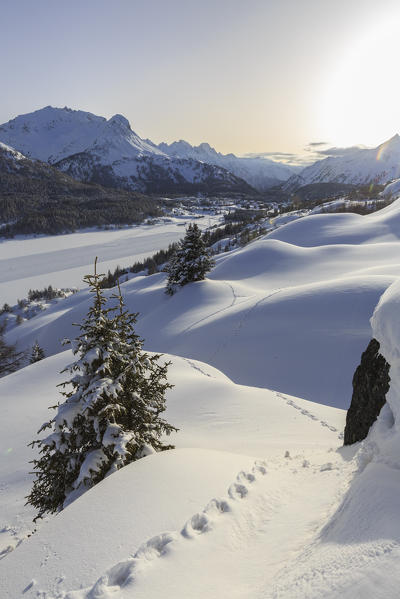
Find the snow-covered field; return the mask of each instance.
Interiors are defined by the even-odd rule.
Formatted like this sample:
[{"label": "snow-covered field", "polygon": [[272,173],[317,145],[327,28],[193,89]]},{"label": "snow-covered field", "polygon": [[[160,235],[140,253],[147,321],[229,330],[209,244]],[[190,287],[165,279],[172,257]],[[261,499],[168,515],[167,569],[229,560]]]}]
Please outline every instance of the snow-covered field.
[{"label": "snow-covered field", "polygon": [[[137,328],[148,350],[165,352],[171,361],[170,380],[176,386],[168,392],[166,419],[180,429],[171,439],[178,449],[145,457],[104,480],[54,517],[49,517],[31,537],[33,510],[23,504],[32,482],[29,463],[35,453],[27,446],[59,397],[56,384],[64,379],[59,372],[72,358],[60,345],[61,338],[78,334],[72,323],[82,321],[91,302],[87,289],[70,297],[9,332],[6,340],[30,347],[36,339],[50,357],[0,380],[3,411],[1,422],[0,519],[0,596],[49,599],[208,598],[278,599],[397,598],[400,580],[399,447],[399,344],[400,200],[372,216],[346,214],[316,215],[291,222],[246,247],[219,256],[207,280],[184,287],[171,297],[164,295],[164,274],[134,278],[121,286],[129,310],[140,313]],[[388,403],[366,441],[346,449],[341,448],[346,409],[350,403],[352,375],[373,333],[381,343],[383,353],[392,366]],[[32,277],[38,276],[27,245],[14,241],[14,258],[23,257]],[[122,231],[115,233],[115,248],[128,242]],[[75,255],[89,254],[83,235]],[[42,256],[48,256],[51,248],[42,246]],[[92,255],[82,266],[87,274]],[[370,320],[378,301],[372,331]]]}]

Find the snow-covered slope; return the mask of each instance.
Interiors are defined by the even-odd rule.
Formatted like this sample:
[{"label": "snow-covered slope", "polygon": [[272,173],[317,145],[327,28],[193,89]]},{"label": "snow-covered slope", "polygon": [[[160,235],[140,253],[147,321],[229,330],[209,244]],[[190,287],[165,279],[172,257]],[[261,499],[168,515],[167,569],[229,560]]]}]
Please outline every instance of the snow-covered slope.
[{"label": "snow-covered slope", "polygon": [[25,157],[19,152],[18,152],[9,146],[5,144],[0,142],[0,156],[10,160],[14,165],[18,165],[19,161],[24,159]]},{"label": "snow-covered slope", "polygon": [[20,116],[0,126],[0,140],[31,158],[49,162],[76,179],[111,186],[148,192],[199,191],[250,191],[250,187],[243,181],[220,165],[204,163],[194,158],[171,158],[150,141],[141,139],[131,128],[126,118],[118,114],[108,120],[87,112],[49,106],[35,112]]},{"label": "snow-covered slope", "polygon": [[[285,488],[293,478],[293,470],[308,459],[310,463],[303,470],[311,481],[324,462],[336,460],[325,452],[339,443],[338,435],[344,424],[344,415],[341,411],[262,389],[237,386],[221,373],[207,364],[171,356],[170,379],[175,386],[168,394],[166,418],[181,429],[171,439],[178,449],[139,460],[105,480],[54,518],[49,518],[30,539],[24,537],[31,529],[32,508],[23,504],[32,481],[29,462],[35,453],[26,445],[35,437],[37,428],[48,416],[48,406],[57,402],[56,384],[64,379],[58,372],[72,359],[69,351],[32,365],[0,381],[0,392],[3,399],[3,417],[0,425],[2,449],[6,458],[0,465],[2,487],[8,492],[0,494],[0,551],[10,551],[21,539],[23,543],[0,562],[0,596],[12,599],[19,597],[36,597],[39,590],[46,590],[51,598],[63,590],[92,585],[105,570],[135,553],[146,540],[167,530],[178,531],[188,522],[184,551],[197,551],[190,539],[202,533],[201,520],[196,517],[210,501],[226,494],[227,518],[219,523],[217,515],[225,509],[215,504],[215,514],[209,508],[208,525],[202,529],[211,531],[216,526],[235,526],[255,503],[244,504],[245,513],[241,515],[241,494],[255,490],[255,501],[259,503],[264,469],[268,470],[269,499],[263,511],[258,506],[257,518],[280,509]],[[337,483],[334,471],[328,469],[322,477],[330,490]],[[147,558],[160,552],[162,538],[147,545]],[[269,455],[268,465],[254,468],[254,459]],[[235,534],[238,543],[247,540],[238,530]],[[247,480],[244,474],[235,480],[240,471],[249,473]],[[260,482],[252,484],[251,474]],[[326,501],[332,502],[326,489]],[[286,450],[294,457],[285,457]]]},{"label": "snow-covered slope", "polygon": [[[53,356],[0,380],[3,411],[0,426],[0,586],[0,596],[9,599],[162,599],[219,599],[226,596],[236,599],[395,599],[400,583],[399,469],[400,303],[399,200],[381,212],[364,217],[350,214],[305,217],[239,250],[222,255],[207,280],[186,286],[169,298],[164,293],[164,274],[138,277],[121,285],[129,310],[140,312],[137,331],[145,337],[148,350],[172,352],[169,379],[175,386],[168,391],[166,419],[180,429],[171,439],[178,449],[146,457],[108,477],[57,515],[39,524],[37,532],[30,537],[32,510],[23,503],[32,481],[28,462],[35,453],[27,445],[59,396],[55,385],[65,379],[59,372],[71,359],[70,352],[61,352],[58,338],[78,334],[72,322],[81,322],[92,300],[84,290],[15,329],[7,336],[26,344],[37,339]],[[345,411],[323,404],[348,405],[354,369],[372,334],[380,341],[382,352],[391,365],[389,400],[365,442],[349,448],[341,448]],[[369,320],[377,303],[371,329]]]},{"label": "snow-covered slope", "polygon": [[303,551],[282,570],[280,579],[274,587],[271,596],[290,598],[298,597],[334,599],[338,598],[351,599],[358,597],[380,599],[397,597],[400,580],[400,537],[399,502],[400,484],[398,475],[400,464],[400,437],[399,428],[400,406],[400,365],[399,361],[400,331],[398,314],[400,306],[400,285],[397,280],[382,296],[371,319],[373,336],[380,342],[380,350],[390,365],[390,388],[386,397],[387,402],[365,441],[357,445],[356,462],[358,466],[356,476],[336,512],[328,521],[314,544]]},{"label": "snow-covered slope", "polygon": [[394,199],[400,196],[400,178],[398,178],[386,185],[384,189],[381,193],[380,195],[384,197],[385,198],[392,198]]},{"label": "snow-covered slope", "polygon": [[[285,226],[242,249],[219,256],[208,280],[184,287],[171,297],[164,295],[165,274],[134,278],[121,286],[129,308],[139,313],[138,330],[145,340],[148,349],[182,355],[204,361],[220,369],[237,383],[272,388],[319,402],[341,407],[349,407],[352,377],[360,357],[370,338],[369,318],[380,296],[400,273],[400,246],[397,235],[400,210],[400,200],[385,209],[370,216],[345,214],[319,215],[305,218]],[[37,338],[48,354],[61,351],[60,339],[76,335],[72,322],[80,322],[89,309],[87,292],[82,292],[18,327],[8,334],[9,341],[18,341],[21,347],[31,347]],[[316,247],[305,247],[306,241]]]},{"label": "snow-covered slope", "polygon": [[[316,247],[322,245],[333,245],[344,244],[359,245],[396,242],[395,249],[400,238],[400,202],[397,200],[388,206],[374,213],[363,216],[356,214],[318,214],[294,221],[270,233],[268,238],[286,242],[303,247]],[[366,262],[365,267],[370,267],[372,263]],[[377,249],[374,244],[371,249]]]},{"label": "snow-covered slope", "polygon": [[161,143],[158,147],[164,153],[172,157],[187,158],[221,166],[244,180],[257,189],[262,191],[289,179],[293,174],[299,170],[297,167],[293,167],[264,158],[248,157],[243,158],[230,154],[224,155],[218,152],[207,143],[203,143],[197,146],[193,146],[183,140],[169,144]]},{"label": "snow-covered slope", "polygon": [[283,187],[287,191],[293,191],[305,185],[314,183],[329,182],[352,184],[359,185],[369,183],[383,184],[400,177],[400,136],[397,134],[374,149],[366,149],[356,148],[351,152],[346,152],[344,156],[332,156],[316,162],[302,170],[300,174],[292,176]]}]

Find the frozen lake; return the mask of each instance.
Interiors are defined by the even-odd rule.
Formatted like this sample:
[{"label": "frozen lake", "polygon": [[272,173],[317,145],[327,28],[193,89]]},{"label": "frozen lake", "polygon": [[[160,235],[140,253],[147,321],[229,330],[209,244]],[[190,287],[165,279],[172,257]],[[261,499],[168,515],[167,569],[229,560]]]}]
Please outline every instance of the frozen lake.
[{"label": "frozen lake", "polygon": [[[152,225],[143,225],[107,231],[92,230],[63,235],[23,238],[0,241],[0,306],[5,302],[14,305],[17,299],[26,297],[29,289],[40,289],[49,285],[56,287],[83,287],[83,276],[93,271],[94,258],[98,257],[99,272],[113,271],[118,266],[127,267],[150,256],[161,249],[166,249],[170,243],[177,241],[185,235],[185,223],[190,223],[190,216],[185,219],[173,218],[171,222]],[[208,216],[195,219],[201,229],[220,221],[222,217]]]}]

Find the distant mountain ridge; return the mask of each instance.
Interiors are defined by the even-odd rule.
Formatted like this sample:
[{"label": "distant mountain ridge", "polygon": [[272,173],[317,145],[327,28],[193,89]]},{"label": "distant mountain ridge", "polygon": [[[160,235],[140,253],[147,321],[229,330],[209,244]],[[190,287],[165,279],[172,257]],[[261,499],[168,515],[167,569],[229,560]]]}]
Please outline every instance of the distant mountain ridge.
[{"label": "distant mountain ridge", "polygon": [[132,130],[127,119],[118,113],[109,119],[83,111],[48,106],[40,110],[19,116],[0,126],[0,140],[30,158],[48,162],[71,176],[80,180],[149,193],[204,191],[228,191],[251,192],[253,188],[263,190],[288,179],[293,171],[290,167],[268,160],[258,158],[237,158],[232,154],[222,155],[206,144],[194,147],[186,142],[157,145],[141,138]]},{"label": "distant mountain ridge", "polygon": [[290,166],[264,158],[256,157],[238,157],[231,153],[224,155],[218,152],[207,143],[203,143],[195,147],[183,140],[169,144],[161,143],[157,146],[162,152],[172,157],[189,158],[212,164],[218,165],[225,168],[237,176],[242,178],[258,190],[262,191],[279,184],[291,177],[299,168]]},{"label": "distant mountain ridge", "polygon": [[342,156],[332,156],[318,161],[302,170],[300,174],[291,177],[283,186],[284,191],[293,192],[303,186],[315,183],[340,183],[358,185],[373,183],[378,184],[383,184],[400,177],[400,136],[397,134],[374,149],[355,148]]}]

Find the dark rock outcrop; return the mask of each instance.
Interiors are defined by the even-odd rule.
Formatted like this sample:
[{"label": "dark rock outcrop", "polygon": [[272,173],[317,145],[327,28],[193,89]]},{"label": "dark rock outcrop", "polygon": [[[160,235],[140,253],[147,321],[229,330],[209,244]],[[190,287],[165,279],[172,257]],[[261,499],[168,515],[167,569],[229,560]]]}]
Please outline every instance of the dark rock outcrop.
[{"label": "dark rock outcrop", "polygon": [[380,346],[378,340],[372,339],[369,344],[366,350],[362,355],[360,364],[356,370],[353,379],[353,393],[350,407],[347,413],[344,435],[344,445],[348,445],[364,439],[367,435],[370,428],[378,416],[386,400],[386,394],[389,388],[390,381],[389,372],[390,366],[379,352]]}]

